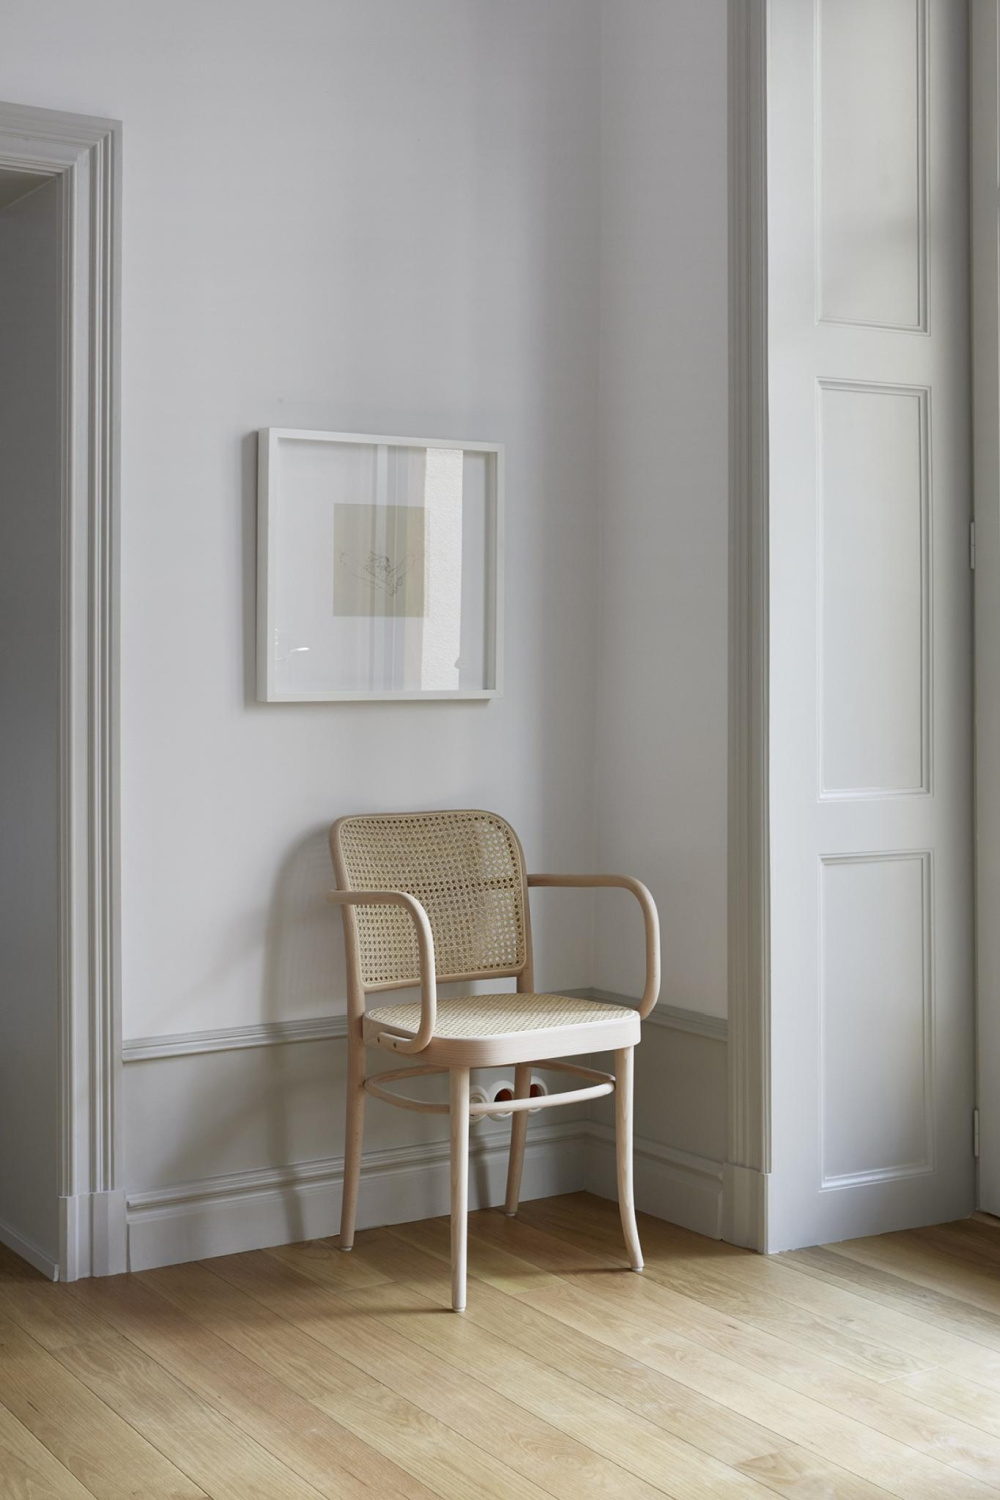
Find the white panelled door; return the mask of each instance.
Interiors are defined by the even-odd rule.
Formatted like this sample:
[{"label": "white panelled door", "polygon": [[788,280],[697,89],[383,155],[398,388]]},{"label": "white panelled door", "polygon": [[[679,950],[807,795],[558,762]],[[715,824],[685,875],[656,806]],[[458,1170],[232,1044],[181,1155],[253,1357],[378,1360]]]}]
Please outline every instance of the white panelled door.
[{"label": "white panelled door", "polygon": [[974,1067],[969,369],[966,6],[958,0],[771,0],[769,9],[768,156],[770,487],[770,725],[773,1156],[768,1205],[768,1248],[780,1249],[958,1217],[974,1207],[972,1124]]}]

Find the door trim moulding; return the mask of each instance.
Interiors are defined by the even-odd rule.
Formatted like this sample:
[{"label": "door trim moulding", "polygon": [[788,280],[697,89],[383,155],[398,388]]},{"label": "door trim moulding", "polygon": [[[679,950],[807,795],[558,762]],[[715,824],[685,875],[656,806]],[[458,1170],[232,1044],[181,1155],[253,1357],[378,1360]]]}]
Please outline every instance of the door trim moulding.
[{"label": "door trim moulding", "polygon": [[766,99],[767,59],[767,0],[728,0],[730,474],[729,479],[729,850],[728,1140],[724,1179],[724,1239],[762,1251],[766,1246],[767,1184],[771,1158],[768,739],[768,442]]},{"label": "door trim moulding", "polygon": [[59,820],[59,983],[58,1006],[60,1251],[57,1276],[66,1280],[121,1271],[126,1267],[125,1201],[122,1184],[119,833],[119,447],[121,126],[119,122],[0,102],[0,166],[59,179],[62,304],[62,371]]},{"label": "door trim moulding", "polygon": [[1000,615],[1000,266],[1000,224],[996,189],[1000,167],[1000,7],[995,0],[979,0],[970,7],[970,101],[971,274],[974,591],[974,704],[976,943],[976,1005],[977,1207],[995,1214],[1000,1200],[1000,1093],[991,1064],[1000,1053],[1000,939],[995,918],[995,904],[1000,885],[1000,802],[996,773],[1000,758],[1000,652],[996,641]]}]

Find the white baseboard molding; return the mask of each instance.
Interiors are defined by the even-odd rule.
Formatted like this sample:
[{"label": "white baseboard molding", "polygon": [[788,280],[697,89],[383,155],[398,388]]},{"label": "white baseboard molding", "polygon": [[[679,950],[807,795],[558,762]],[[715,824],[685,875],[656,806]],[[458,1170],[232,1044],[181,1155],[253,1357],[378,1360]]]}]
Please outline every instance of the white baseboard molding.
[{"label": "white baseboard molding", "polygon": [[[338,1157],[282,1168],[236,1173],[129,1195],[127,1207],[129,1267],[132,1271],[338,1234],[344,1159]],[[449,1145],[444,1141],[370,1153],[364,1157],[358,1219],[359,1228],[414,1221],[449,1212]],[[584,1122],[577,1121],[529,1129],[521,1195],[527,1199],[580,1190],[586,1181]],[[469,1191],[470,1208],[502,1203],[505,1188],[509,1133],[500,1129],[472,1146]]]},{"label": "white baseboard molding", "polygon": [[[723,1164],[651,1141],[635,1138],[633,1154],[636,1204],[641,1211],[714,1239],[721,1239],[723,1226]],[[617,1190],[614,1131],[612,1127],[589,1121],[583,1127],[587,1142],[587,1189],[601,1197],[617,1200]]]},{"label": "white baseboard molding", "polygon": [[0,1242],[53,1282],[60,1280],[60,1269],[57,1261],[7,1224],[0,1222]]}]

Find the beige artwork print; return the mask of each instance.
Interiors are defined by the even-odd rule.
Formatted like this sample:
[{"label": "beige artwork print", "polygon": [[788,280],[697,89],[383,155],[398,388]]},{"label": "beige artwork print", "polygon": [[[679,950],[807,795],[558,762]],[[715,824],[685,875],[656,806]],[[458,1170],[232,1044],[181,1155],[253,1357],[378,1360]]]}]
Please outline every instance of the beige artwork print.
[{"label": "beige artwork print", "polygon": [[425,616],[425,547],[426,509],[421,506],[406,506],[336,503],[334,507],[334,574],[333,611],[336,616],[419,617]]}]

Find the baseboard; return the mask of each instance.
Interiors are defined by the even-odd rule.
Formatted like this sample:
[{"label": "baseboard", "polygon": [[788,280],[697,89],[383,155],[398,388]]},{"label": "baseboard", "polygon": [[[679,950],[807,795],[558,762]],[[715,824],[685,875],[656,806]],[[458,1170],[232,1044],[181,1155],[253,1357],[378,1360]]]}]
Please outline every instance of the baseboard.
[{"label": "baseboard", "polygon": [[[134,1271],[331,1235],[338,1233],[344,1159],[337,1157],[281,1168],[230,1174],[129,1195],[127,1203],[128,1265]],[[448,1213],[450,1186],[448,1141],[367,1153],[363,1162],[358,1228],[414,1221]],[[528,1134],[521,1195],[527,1199],[580,1190],[587,1179],[585,1122],[573,1121],[554,1125],[537,1124]],[[472,1146],[469,1188],[470,1207],[484,1207],[503,1202],[510,1133],[499,1129]]]},{"label": "baseboard", "polygon": [[54,1283],[60,1279],[60,1271],[59,1264],[33,1243],[8,1225],[0,1221],[0,1242]]},{"label": "baseboard", "polygon": [[[635,1139],[633,1161],[636,1204],[641,1211],[714,1239],[722,1239],[723,1217],[723,1164],[647,1140]],[[587,1189],[600,1196],[617,1200],[614,1130],[610,1126],[588,1121],[583,1127],[587,1142]]]}]

